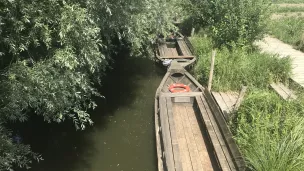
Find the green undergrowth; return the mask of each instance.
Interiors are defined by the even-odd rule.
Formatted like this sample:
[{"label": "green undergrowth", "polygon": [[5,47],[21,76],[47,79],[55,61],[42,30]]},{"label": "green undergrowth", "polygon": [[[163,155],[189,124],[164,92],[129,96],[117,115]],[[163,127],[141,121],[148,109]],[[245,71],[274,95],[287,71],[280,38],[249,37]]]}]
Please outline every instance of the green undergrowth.
[{"label": "green undergrowth", "polygon": [[304,12],[304,7],[300,6],[298,7],[277,7],[275,11],[276,13],[280,13],[295,12]]},{"label": "green undergrowth", "polygon": [[300,3],[304,3],[303,0],[273,0],[273,3],[279,3],[277,4],[282,3],[298,3],[296,4]]},{"label": "green undergrowth", "polygon": [[292,17],[294,18],[286,18],[275,21],[272,21],[269,25],[270,34],[274,35],[276,37],[284,42],[292,45],[297,49],[304,51],[304,19],[302,18],[296,18]]},{"label": "green undergrowth", "polygon": [[[270,83],[276,81],[286,82],[288,80],[291,70],[291,62],[289,58],[278,58],[278,57],[266,54],[261,54],[257,51],[253,50],[248,50],[248,48],[243,47],[241,48],[233,45],[230,49],[226,48],[218,49],[216,55],[215,60],[214,73],[212,85],[212,90],[219,90],[223,91],[228,90],[239,90],[241,85],[246,85],[252,87],[263,88],[267,88]],[[210,70],[212,44],[210,39],[205,37],[199,36],[193,36],[191,40],[195,50],[195,54],[199,57],[194,68],[194,75],[201,83],[205,85],[207,84]]]},{"label": "green undergrowth", "polygon": [[302,145],[304,142],[304,122],[303,117],[304,113],[303,108],[303,103],[300,101],[296,101],[288,102],[283,100],[275,94],[275,93],[263,90],[255,90],[248,93],[240,108],[231,121],[231,126],[234,137],[244,155],[250,170],[263,171],[299,171],[303,169],[304,163],[304,146]]}]

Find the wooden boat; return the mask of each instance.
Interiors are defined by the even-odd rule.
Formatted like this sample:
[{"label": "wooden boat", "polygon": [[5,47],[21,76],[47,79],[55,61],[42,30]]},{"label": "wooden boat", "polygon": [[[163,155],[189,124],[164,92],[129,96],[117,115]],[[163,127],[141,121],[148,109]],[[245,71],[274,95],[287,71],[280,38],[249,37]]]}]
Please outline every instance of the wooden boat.
[{"label": "wooden boat", "polygon": [[196,58],[193,52],[193,48],[190,42],[187,37],[185,37],[180,33],[175,33],[177,34],[173,36],[170,38],[164,39],[158,38],[155,50],[155,55],[158,60],[162,62],[164,62],[174,60],[181,64],[184,68],[185,67],[195,62]]},{"label": "wooden boat", "polygon": [[[173,61],[156,92],[155,105],[155,121],[158,167],[158,171],[209,171],[213,170],[234,171],[241,171],[245,170],[245,163],[220,110],[216,104],[211,94],[200,85],[177,61]],[[191,92],[175,93],[171,93],[167,87],[175,83],[181,83],[189,86]]]}]

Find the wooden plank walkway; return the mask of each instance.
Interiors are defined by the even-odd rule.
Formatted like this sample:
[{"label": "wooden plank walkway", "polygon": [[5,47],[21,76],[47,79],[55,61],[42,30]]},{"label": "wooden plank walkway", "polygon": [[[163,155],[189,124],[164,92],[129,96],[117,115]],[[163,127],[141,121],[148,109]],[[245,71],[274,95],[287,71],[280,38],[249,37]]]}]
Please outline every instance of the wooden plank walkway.
[{"label": "wooden plank walkway", "polygon": [[255,42],[255,46],[256,45],[260,48],[262,52],[273,54],[276,54],[283,58],[289,56],[291,57],[292,61],[292,74],[291,79],[297,83],[301,86],[304,87],[304,53],[300,51],[296,50],[290,45],[286,44],[278,39],[268,36],[266,36],[263,40]]},{"label": "wooden plank walkway", "polygon": [[278,95],[279,95],[285,100],[295,100],[297,97],[292,90],[291,90],[287,87],[281,83],[273,83],[269,85],[271,86],[270,87],[276,91]]},{"label": "wooden plank walkway", "polygon": [[219,106],[221,110],[224,115],[225,118],[228,119],[230,115],[230,114],[234,109],[236,103],[239,95],[239,93],[229,91],[231,92],[212,92],[212,94]]}]

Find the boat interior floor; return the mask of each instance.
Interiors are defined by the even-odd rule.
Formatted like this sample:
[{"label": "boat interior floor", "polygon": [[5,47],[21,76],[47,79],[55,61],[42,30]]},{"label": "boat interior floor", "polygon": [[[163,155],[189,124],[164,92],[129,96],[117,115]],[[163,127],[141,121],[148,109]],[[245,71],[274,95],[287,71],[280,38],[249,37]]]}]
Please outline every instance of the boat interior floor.
[{"label": "boat interior floor", "polygon": [[209,171],[220,170],[213,148],[209,139],[208,134],[205,127],[201,121],[201,116],[200,112],[207,112],[208,108],[205,108],[201,111],[195,103],[176,103],[172,102],[171,98],[165,97],[161,97],[161,102],[163,109],[167,109],[167,118],[161,118],[163,119],[167,119],[171,136],[172,149],[173,153],[174,163],[176,170],[189,171]]}]

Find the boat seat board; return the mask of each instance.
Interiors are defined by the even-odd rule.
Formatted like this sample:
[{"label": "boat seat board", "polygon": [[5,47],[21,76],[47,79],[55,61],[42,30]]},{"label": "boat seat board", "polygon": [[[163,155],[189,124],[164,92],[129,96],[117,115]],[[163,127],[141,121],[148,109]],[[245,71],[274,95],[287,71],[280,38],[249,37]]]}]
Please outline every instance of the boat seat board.
[{"label": "boat seat board", "polygon": [[297,99],[297,97],[292,90],[291,90],[287,87],[281,83],[274,83],[270,84],[270,87],[280,96],[285,100],[293,100]]},{"label": "boat seat board", "polygon": [[170,55],[166,56],[161,56],[162,59],[179,59],[177,58],[186,59],[191,59],[195,57],[193,56],[173,56]]},{"label": "boat seat board", "polygon": [[182,55],[185,56],[191,56],[192,54],[190,50],[183,39],[179,39],[178,41],[177,39],[178,46],[180,47]]},{"label": "boat seat board", "polygon": [[159,46],[158,50],[159,48],[159,52],[160,56],[165,56],[166,54],[166,47],[167,49],[166,44],[162,44],[160,45]]},{"label": "boat seat board", "polygon": [[166,163],[167,170],[175,170],[172,144],[172,140],[170,130],[169,120],[167,107],[166,98],[160,98],[159,102],[160,108],[160,113],[161,131],[163,140],[164,152],[165,159]]}]

